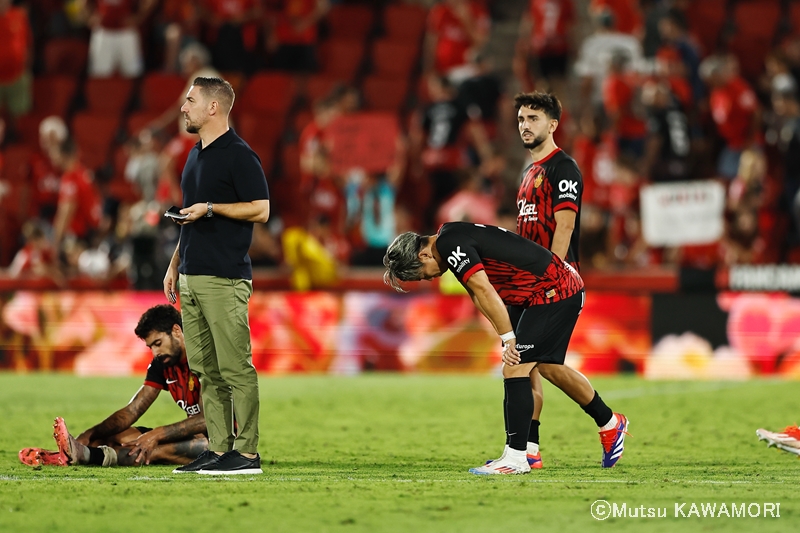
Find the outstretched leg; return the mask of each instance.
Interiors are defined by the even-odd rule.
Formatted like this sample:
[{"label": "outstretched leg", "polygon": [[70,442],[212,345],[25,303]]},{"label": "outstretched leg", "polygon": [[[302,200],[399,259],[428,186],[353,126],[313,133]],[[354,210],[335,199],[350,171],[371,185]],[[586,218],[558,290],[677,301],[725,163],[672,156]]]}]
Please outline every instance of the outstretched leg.
[{"label": "outstretched leg", "polygon": [[[61,460],[63,464],[73,465],[120,466],[141,466],[141,462],[136,462],[137,455],[129,454],[134,448],[130,445],[141,432],[133,428],[108,439],[108,445],[87,446],[76,440],[69,432],[63,418],[57,417],[54,424],[54,437],[58,446]],[[150,463],[182,465],[187,464],[208,449],[208,441],[205,435],[200,434],[186,440],[156,446],[150,454]]]},{"label": "outstretched leg", "polygon": [[588,379],[581,373],[565,365],[553,364],[539,364],[538,368],[542,376],[561,390],[577,403],[587,414],[593,418],[599,429],[600,438],[603,449],[602,467],[612,467],[618,461],[624,451],[624,438],[627,433],[628,421],[624,415],[612,411],[593,388]]},{"label": "outstretched leg", "polygon": [[[195,437],[187,440],[164,444],[157,446],[150,455],[150,464],[183,465],[188,464],[208,449],[208,441],[205,435],[196,435]],[[129,452],[134,448],[121,446],[115,448],[117,455],[117,464],[120,466],[139,466],[142,464],[135,462],[137,454],[129,455]]]}]

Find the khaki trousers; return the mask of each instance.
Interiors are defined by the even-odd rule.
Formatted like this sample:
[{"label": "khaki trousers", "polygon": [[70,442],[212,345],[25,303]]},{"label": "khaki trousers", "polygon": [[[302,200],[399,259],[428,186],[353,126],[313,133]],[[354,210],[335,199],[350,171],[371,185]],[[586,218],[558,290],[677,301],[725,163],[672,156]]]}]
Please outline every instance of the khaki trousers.
[{"label": "khaki trousers", "polygon": [[[181,274],[179,281],[183,329],[189,366],[200,380],[204,415],[206,420],[210,451],[224,452],[235,449],[242,453],[257,453],[258,441],[259,393],[257,373],[253,365],[248,310],[248,302],[253,290],[251,280]],[[234,419],[238,428],[238,434],[234,429]]]}]

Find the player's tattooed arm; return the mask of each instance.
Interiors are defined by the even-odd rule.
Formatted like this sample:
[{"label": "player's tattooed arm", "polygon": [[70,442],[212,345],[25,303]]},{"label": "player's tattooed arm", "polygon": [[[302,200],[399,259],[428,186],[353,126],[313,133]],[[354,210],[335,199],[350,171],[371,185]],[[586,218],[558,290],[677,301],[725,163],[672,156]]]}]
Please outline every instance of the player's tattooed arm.
[{"label": "player's tattooed arm", "polygon": [[194,459],[208,449],[208,442],[206,438],[195,438],[177,442],[173,444],[175,454],[190,459]]},{"label": "player's tattooed arm", "polygon": [[79,436],[77,440],[86,445],[93,441],[106,438],[121,432],[131,427],[147,410],[155,400],[160,392],[160,389],[147,385],[143,385],[137,392],[128,405],[112,414],[101,423],[85,431]]},{"label": "player's tattooed arm", "polygon": [[179,422],[157,428],[153,431],[158,433],[160,443],[164,443],[173,442],[186,439],[198,434],[205,433],[207,429],[205,418],[203,413],[193,416]]},{"label": "player's tattooed arm", "polygon": [[156,449],[160,445],[194,438],[195,435],[206,432],[206,423],[202,413],[177,423],[158,427],[149,432],[140,435],[134,442],[132,447],[128,452],[128,456],[134,456],[136,464],[150,464],[151,455]]}]

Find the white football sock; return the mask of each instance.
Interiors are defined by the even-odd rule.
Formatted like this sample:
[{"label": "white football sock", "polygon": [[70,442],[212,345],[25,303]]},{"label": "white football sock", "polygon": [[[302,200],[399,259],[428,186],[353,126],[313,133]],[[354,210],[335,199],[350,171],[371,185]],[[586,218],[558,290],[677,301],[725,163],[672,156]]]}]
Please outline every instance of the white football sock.
[{"label": "white football sock", "polygon": [[511,448],[509,448],[506,454],[506,459],[511,461],[515,463],[523,463],[527,464],[526,451],[524,450],[518,450]]},{"label": "white football sock", "polygon": [[618,422],[617,416],[613,413],[612,416],[609,422],[603,426],[599,428],[599,431],[604,431],[609,430],[615,428]]},{"label": "white football sock", "polygon": [[527,454],[531,455],[535,455],[540,452],[539,451],[539,444],[537,443],[528,442],[527,445]]}]

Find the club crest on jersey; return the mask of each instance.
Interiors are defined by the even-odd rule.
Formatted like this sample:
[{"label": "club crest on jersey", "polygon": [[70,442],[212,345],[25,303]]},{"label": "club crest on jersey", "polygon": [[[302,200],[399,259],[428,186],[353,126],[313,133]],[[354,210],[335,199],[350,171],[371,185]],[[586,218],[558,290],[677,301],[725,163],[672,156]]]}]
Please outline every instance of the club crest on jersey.
[{"label": "club crest on jersey", "polygon": [[544,176],[543,172],[540,172],[539,174],[535,176],[533,182],[534,188],[538,188],[541,186]]},{"label": "club crest on jersey", "polygon": [[188,389],[190,392],[194,390],[194,377],[192,376],[190,376],[188,383]]}]

